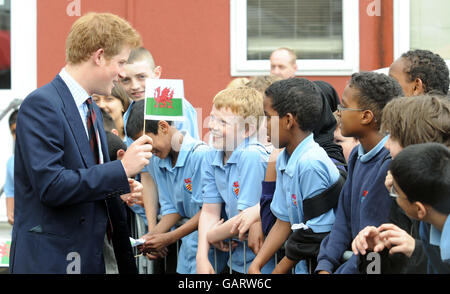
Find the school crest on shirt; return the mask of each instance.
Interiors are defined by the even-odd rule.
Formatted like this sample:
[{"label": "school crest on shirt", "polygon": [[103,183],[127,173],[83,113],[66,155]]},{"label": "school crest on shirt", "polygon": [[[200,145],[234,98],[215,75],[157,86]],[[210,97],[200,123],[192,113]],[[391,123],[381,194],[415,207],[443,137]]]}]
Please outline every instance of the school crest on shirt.
[{"label": "school crest on shirt", "polygon": [[187,192],[192,193],[192,183],[191,178],[186,178],[188,179],[184,179],[184,188]]},{"label": "school crest on shirt", "polygon": [[233,183],[233,192],[236,197],[237,199],[239,195],[239,185],[238,181],[237,181]]},{"label": "school crest on shirt", "polygon": [[294,205],[297,207],[297,198],[295,194],[292,194],[291,198]]},{"label": "school crest on shirt", "polygon": [[361,202],[367,197],[368,193],[368,191],[366,190],[364,190],[361,198]]}]

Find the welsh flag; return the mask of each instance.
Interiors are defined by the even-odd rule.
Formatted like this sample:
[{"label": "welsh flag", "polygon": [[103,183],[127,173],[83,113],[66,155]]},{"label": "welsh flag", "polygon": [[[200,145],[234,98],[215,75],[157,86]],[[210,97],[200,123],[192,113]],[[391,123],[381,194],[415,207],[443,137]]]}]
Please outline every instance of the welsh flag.
[{"label": "welsh flag", "polygon": [[183,102],[184,94],[184,89],[183,80],[167,79],[146,79],[145,111],[144,116],[146,120],[159,120],[182,121],[184,120]]},{"label": "welsh flag", "polygon": [[2,239],[1,241],[0,239],[0,266],[9,266],[9,257],[11,242],[10,240],[6,240]]}]

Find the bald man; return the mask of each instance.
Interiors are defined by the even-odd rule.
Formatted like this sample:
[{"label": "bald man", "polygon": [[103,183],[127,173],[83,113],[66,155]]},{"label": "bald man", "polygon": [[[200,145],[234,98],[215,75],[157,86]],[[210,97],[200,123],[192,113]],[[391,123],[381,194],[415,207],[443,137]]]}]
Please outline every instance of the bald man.
[{"label": "bald man", "polygon": [[278,76],[284,79],[295,77],[295,74],[297,70],[296,55],[294,51],[288,48],[278,48],[271,53],[270,60],[271,67],[270,74]]}]

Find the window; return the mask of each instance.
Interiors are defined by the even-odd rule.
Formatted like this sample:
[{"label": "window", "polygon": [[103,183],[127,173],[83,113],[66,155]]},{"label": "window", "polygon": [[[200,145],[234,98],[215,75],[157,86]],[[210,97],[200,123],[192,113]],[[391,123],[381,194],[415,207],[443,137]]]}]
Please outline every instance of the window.
[{"label": "window", "polygon": [[298,75],[348,75],[359,70],[359,46],[358,1],[352,0],[285,0],[281,1],[265,0],[231,0],[231,76],[243,76],[268,74],[270,70],[270,55],[273,50],[280,47],[290,47],[297,53]]},{"label": "window", "polygon": [[0,0],[0,101],[0,107],[14,98],[23,98],[36,88],[37,83],[36,62],[36,0]]},{"label": "window", "polygon": [[404,53],[411,49],[426,49],[438,54],[447,61],[447,64],[450,65],[450,33],[450,19],[447,14],[450,10],[450,2],[447,0],[435,0],[431,1],[423,0],[412,0],[408,1],[400,0],[395,0],[394,5],[394,52],[395,58],[399,58]]}]

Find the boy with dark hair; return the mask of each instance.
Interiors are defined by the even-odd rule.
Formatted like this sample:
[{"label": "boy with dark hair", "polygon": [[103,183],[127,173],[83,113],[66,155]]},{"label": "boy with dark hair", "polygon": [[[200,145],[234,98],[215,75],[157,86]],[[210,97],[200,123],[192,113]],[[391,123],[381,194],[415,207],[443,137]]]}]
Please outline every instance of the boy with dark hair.
[{"label": "boy with dark hair", "polygon": [[342,104],[338,105],[338,114],[341,119],[341,131],[343,136],[357,137],[361,144],[354,148],[349,158],[347,179],[341,192],[336,213],[336,220],[330,233],[322,242],[318,258],[318,264],[315,271],[321,273],[358,273],[358,258],[353,256],[345,262],[340,261],[344,252],[349,249],[353,239],[362,229],[369,225],[379,225],[387,220],[391,201],[388,193],[384,186],[384,180],[391,160],[388,150],[383,147],[388,137],[380,133],[381,113],[385,105],[392,99],[403,94],[401,87],[394,79],[385,75],[371,72],[363,72],[353,74],[350,81],[344,90]]},{"label": "boy with dark hair", "polygon": [[439,55],[427,50],[411,50],[405,53],[390,66],[389,75],[397,80],[402,87],[403,91],[406,96],[415,96],[428,93],[433,91],[442,95],[446,95],[449,89],[450,78],[449,77],[449,70],[445,61]]},{"label": "boy with dark hair", "polygon": [[[145,133],[153,139],[152,157],[146,171],[150,174],[158,189],[161,219],[153,230],[142,237],[146,240],[142,250],[146,252],[158,252],[181,239],[182,243],[178,255],[177,273],[184,274],[192,274],[196,272],[196,264],[195,259],[197,250],[198,236],[197,230],[202,202],[202,190],[201,167],[204,163],[206,153],[212,149],[200,140],[192,138],[187,131],[178,131],[170,122],[163,120],[145,120]],[[136,102],[130,114],[129,121],[144,121],[144,100]],[[187,222],[171,231],[170,229],[182,218],[189,218]],[[139,137],[129,125],[130,135],[134,134],[135,138]],[[213,251],[211,250],[209,255],[210,261],[213,261]]]},{"label": "boy with dark hair", "polygon": [[[450,274],[450,220],[448,216],[450,212],[450,151],[446,145],[435,143],[423,143],[409,146],[402,150],[392,162],[390,169],[393,177],[393,188],[390,194],[396,198],[398,204],[406,213],[409,217],[421,221],[420,230],[420,236],[429,261],[429,273]],[[381,244],[390,248],[392,234],[380,233],[381,240],[387,240]],[[429,231],[425,223],[431,224]]]},{"label": "boy with dark hair", "polygon": [[[321,214],[308,219],[304,210],[304,201],[315,197],[337,182],[339,176],[339,172],[325,151],[314,141],[312,133],[320,119],[322,107],[322,101],[313,83],[305,79],[292,78],[273,83],[265,92],[264,105],[264,112],[267,118],[267,125],[268,133],[275,148],[285,148],[278,157],[276,167],[277,172],[275,193],[270,207],[277,219],[258,254],[249,268],[249,273],[260,273],[261,269],[283,244],[291,232],[291,225],[303,224],[309,232],[318,234],[330,231],[335,218],[333,209],[328,209]],[[308,273],[306,261],[302,260],[296,265],[296,273]]]},{"label": "boy with dark hair", "polygon": [[[381,127],[382,131],[390,134],[385,146],[390,152],[393,159],[407,146],[431,142],[443,144],[450,148],[450,123],[450,100],[440,95],[424,95],[407,98],[396,98],[389,102],[384,109]],[[382,264],[381,269],[383,273],[427,273],[427,260],[420,237],[420,223],[416,220],[411,220],[399,206],[397,202],[392,201],[389,224],[384,224],[379,227],[368,226],[359,233],[352,243],[352,249],[355,254],[361,254],[363,260],[366,253],[374,250],[375,243],[374,239],[379,238],[380,234],[395,236],[391,241],[389,248],[380,253]],[[392,176],[389,171],[385,184],[388,190],[392,189]]]},{"label": "boy with dark hair", "polygon": [[[8,222],[12,225],[14,224],[14,154],[7,160],[7,167],[6,178],[4,187],[4,191],[6,198],[6,206]],[[18,110],[14,110],[9,117],[9,126],[11,134],[13,138],[13,143],[15,144],[16,135],[15,133]]]}]

